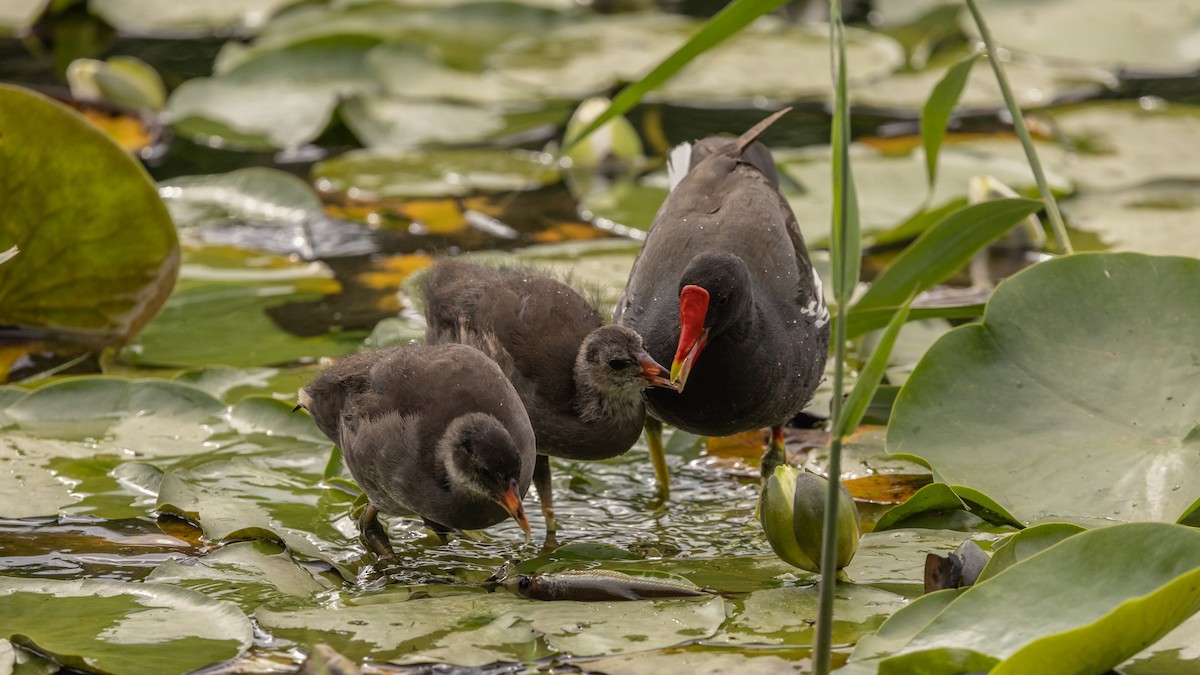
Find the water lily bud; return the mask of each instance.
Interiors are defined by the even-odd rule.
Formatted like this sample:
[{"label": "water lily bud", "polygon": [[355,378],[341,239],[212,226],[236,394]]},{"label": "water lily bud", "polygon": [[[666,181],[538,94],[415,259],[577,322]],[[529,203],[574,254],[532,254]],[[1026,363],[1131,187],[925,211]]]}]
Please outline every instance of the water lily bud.
[{"label": "water lily bud", "polygon": [[[797,477],[794,498],[794,508],[793,527],[796,538],[801,548],[814,560],[821,561],[822,536],[828,480],[815,474],[804,472]],[[857,550],[860,536],[857,507],[849,493],[839,482],[838,487],[839,491],[837,553],[837,569],[842,569],[851,562]]]},{"label": "water lily bud", "polygon": [[761,523],[774,552],[783,560],[789,564],[804,570],[815,572],[819,570],[818,564],[800,547],[796,539],[793,526],[794,496],[798,471],[790,466],[784,465],[777,467],[768,479],[763,489],[760,507]]},{"label": "water lily bud", "polygon": [[[764,488],[761,507],[762,525],[772,548],[781,559],[798,568],[817,573],[820,569],[825,502],[826,479],[785,465],[776,468]],[[839,485],[840,502],[838,512],[838,545],[837,568],[841,569],[849,564],[857,550],[859,540],[858,513],[853,500],[843,486]]]}]

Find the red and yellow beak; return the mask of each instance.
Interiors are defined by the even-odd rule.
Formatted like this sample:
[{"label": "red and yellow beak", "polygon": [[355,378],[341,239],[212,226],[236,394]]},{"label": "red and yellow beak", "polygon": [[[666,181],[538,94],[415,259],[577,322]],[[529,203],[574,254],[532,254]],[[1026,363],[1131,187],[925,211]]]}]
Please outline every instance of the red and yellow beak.
[{"label": "red and yellow beak", "polygon": [[670,373],[671,380],[679,392],[683,392],[685,384],[697,358],[706,345],[709,332],[704,326],[709,303],[709,293],[704,288],[690,284],[680,291],[680,338]]},{"label": "red and yellow beak", "polygon": [[531,528],[524,511],[519,489],[519,485],[516,479],[511,479],[507,490],[503,493],[497,501],[511,517],[517,521],[525,533],[525,538],[527,545],[531,540]]},{"label": "red and yellow beak", "polygon": [[642,352],[639,356],[639,362],[641,367],[641,371],[640,375],[649,385],[653,386],[676,389],[676,384],[662,374],[668,371],[664,367],[655,360],[646,352]]}]

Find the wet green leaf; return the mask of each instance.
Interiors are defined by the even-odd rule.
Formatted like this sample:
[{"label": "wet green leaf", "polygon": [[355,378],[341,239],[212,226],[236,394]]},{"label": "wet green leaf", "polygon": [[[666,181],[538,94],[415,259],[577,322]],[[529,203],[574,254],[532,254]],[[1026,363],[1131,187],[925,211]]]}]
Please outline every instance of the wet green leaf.
[{"label": "wet green leaf", "polygon": [[1007,538],[993,549],[993,554],[987,565],[977,578],[976,583],[981,583],[1020,562],[1058,543],[1063,540],[1086,530],[1081,526],[1069,523],[1048,522],[1025,529]]},{"label": "wet green leaf", "polygon": [[1094,522],[1150,519],[1174,522],[1198,497],[1200,463],[1194,451],[1196,410],[1200,405],[1200,377],[1192,337],[1200,331],[1200,317],[1190,310],[1200,299],[1200,260],[1125,254],[1081,254],[1037,264],[998,286],[981,324],[962,327],[947,334],[925,355],[897,399],[888,435],[889,452],[920,455],[940,481],[973,488],[981,493],[973,496],[956,488],[960,496],[986,506],[987,495],[1025,524],[1050,519]]},{"label": "wet green leaf", "polygon": [[68,667],[88,671],[154,675],[169,672],[185,672],[235,657],[250,647],[254,633],[250,622],[234,604],[210,599],[194,591],[163,584],[114,582],[85,579],[69,581],[0,577],[0,635],[10,639],[19,635],[37,650],[49,654]]},{"label": "wet green leaf", "polygon": [[923,487],[907,500],[884,513],[875,524],[874,531],[879,532],[905,526],[908,519],[934,511],[940,512],[966,510],[966,505],[951,487],[943,483],[932,483]]},{"label": "wet green leaf", "polygon": [[517,599],[505,593],[469,593],[442,597],[396,601],[384,599],[368,605],[289,611],[260,608],[255,614],[256,619],[276,635],[305,642],[324,641],[353,659],[368,656],[397,663],[445,662],[466,666],[479,666],[498,661],[527,660],[549,655],[538,643],[540,638],[551,653],[567,653],[577,656],[615,654],[661,648],[712,636],[725,620],[725,601],[718,597],[695,601],[642,601],[611,603],[540,602]]},{"label": "wet green leaf", "polygon": [[232,543],[201,557],[179,561],[171,560],[157,567],[146,579],[150,582],[172,584],[197,591],[212,599],[232,601],[248,613],[269,601],[306,600],[314,594],[328,590],[334,585],[328,580],[297,564],[287,550],[271,542],[259,540]]},{"label": "wet green leaf", "polygon": [[319,40],[269,52],[213,77],[189,80],[173,91],[168,102],[168,111],[177,132],[207,143],[242,149],[292,148],[313,140],[325,129],[340,98],[370,89],[373,85],[365,68],[365,53],[378,42],[365,37],[357,40]]},{"label": "wet green leaf", "polygon": [[121,344],[131,338],[155,315],[172,290],[180,261],[175,229],[144,168],[104,134],[74,112],[32,91],[0,84],[0,125],[4,135],[0,150],[0,162],[7,168],[0,184],[0,210],[4,222],[0,232],[0,251],[17,243],[22,253],[0,267],[0,323],[48,331],[93,347]]},{"label": "wet green leaf", "polygon": [[[855,660],[864,660],[863,666],[877,665],[880,672],[901,672],[892,668],[932,667],[954,652],[974,652],[1002,662],[991,673],[1022,673],[1035,669],[1059,672],[1105,672],[1163,636],[1197,610],[1200,600],[1200,532],[1182,526],[1156,523],[1132,523],[1100,528],[1077,534],[958,594],[944,591],[895,615],[894,621],[905,624],[897,638],[854,653]],[[890,630],[886,622],[879,633]]]},{"label": "wet green leaf", "polygon": [[256,222],[281,222],[296,223],[321,210],[321,203],[310,185],[296,176],[276,169],[253,167],[222,174],[176,177],[160,182],[160,192],[178,228],[184,230],[190,228],[225,224],[231,221]]},{"label": "wet green leaf", "polygon": [[500,108],[472,103],[414,100],[402,96],[364,94],[353,97],[341,104],[339,112],[348,127],[365,146],[382,151],[407,151],[422,147],[463,146],[501,140],[544,127],[556,127],[566,118],[568,111],[563,107],[548,107],[535,111],[516,109],[511,114]]},{"label": "wet green leaf", "polygon": [[[755,591],[734,604],[739,606],[722,632],[711,639],[717,643],[744,644],[749,642],[773,644],[806,644],[812,642],[819,598],[819,586],[812,585],[803,587],[779,588]],[[876,588],[850,583],[839,583],[835,592],[834,609],[835,622],[833,640],[840,644],[856,642],[859,638],[876,631],[886,618],[907,604],[908,600],[903,596]]]},{"label": "wet green leaf", "polygon": [[246,457],[208,461],[192,468],[170,470],[163,476],[156,510],[177,515],[199,525],[208,541],[223,542],[240,539],[264,539],[284,544],[293,555],[330,564],[347,578],[352,578],[350,561],[360,556],[353,543],[353,534],[348,537],[338,525],[345,526],[354,534],[353,524],[348,523],[350,500],[338,499],[319,485],[328,453],[327,443],[319,446],[310,443],[298,446],[284,458]]},{"label": "wet green leaf", "polygon": [[235,367],[255,367],[316,360],[325,356],[338,356],[354,351],[368,332],[360,330],[333,332],[326,326],[322,332],[311,335],[297,335],[276,320],[275,314],[295,310],[336,291],[339,286],[325,279],[292,278],[250,284],[245,282],[201,283],[176,292],[162,313],[122,355],[124,359],[139,365],[207,366],[217,364]]},{"label": "wet green leaf", "polygon": [[458,196],[473,192],[499,192],[533,189],[558,181],[558,171],[545,164],[538,154],[520,151],[482,150],[436,152],[419,154],[394,154],[366,151],[353,151],[317,164],[313,170],[314,181],[321,192],[355,192],[364,198],[395,197],[435,197]]}]

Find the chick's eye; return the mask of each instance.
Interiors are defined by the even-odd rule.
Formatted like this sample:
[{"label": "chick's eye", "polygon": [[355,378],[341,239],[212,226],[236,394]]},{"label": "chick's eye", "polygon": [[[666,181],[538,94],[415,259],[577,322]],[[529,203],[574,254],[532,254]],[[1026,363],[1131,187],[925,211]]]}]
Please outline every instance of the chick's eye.
[{"label": "chick's eye", "polygon": [[620,370],[624,368],[630,367],[634,363],[632,361],[623,359],[613,359],[608,362],[609,367],[614,370]]}]

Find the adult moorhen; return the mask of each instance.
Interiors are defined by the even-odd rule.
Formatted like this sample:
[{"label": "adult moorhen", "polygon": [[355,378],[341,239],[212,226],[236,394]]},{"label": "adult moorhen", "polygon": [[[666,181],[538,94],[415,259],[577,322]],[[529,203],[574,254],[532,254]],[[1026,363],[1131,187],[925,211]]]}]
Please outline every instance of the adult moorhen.
[{"label": "adult moorhen", "polygon": [[[614,321],[641,334],[651,355],[661,360],[672,358],[671,376],[678,390],[655,389],[644,392],[650,416],[690,432],[707,435],[726,435],[766,426],[773,427],[772,440],[763,461],[764,476],[785,460],[781,427],[807,404],[822,376],[830,339],[829,317],[818,280],[793,213],[778,188],[778,175],[770,151],[755,139],[790,108],[767,118],[736,139],[711,137],[672,152],[672,179],[684,172],[657,214],[614,314]],[[667,490],[660,423],[647,419],[648,439],[664,495]]]},{"label": "adult moorhen", "polygon": [[479,351],[466,345],[449,344],[432,346],[405,346],[365,352],[342,359],[298,392],[299,406],[307,409],[322,432],[341,447],[346,465],[370,501],[359,522],[364,541],[383,558],[394,556],[386,533],[375,517],[380,513],[416,513],[442,538],[452,530],[480,529],[514,517],[529,538],[530,528],[521,501],[531,483],[535,453],[533,430],[519,397],[496,363]]},{"label": "adult moorhen", "polygon": [[640,336],[628,327],[605,324],[598,310],[567,284],[520,268],[488,268],[453,259],[442,259],[429,270],[423,282],[428,342],[466,342],[494,358],[513,384],[525,406],[534,429],[538,454],[533,477],[550,533],[556,529],[552,504],[549,456],[586,460],[606,459],[625,453],[636,441],[646,420],[641,390],[654,386],[671,387],[662,366],[646,353]]}]

